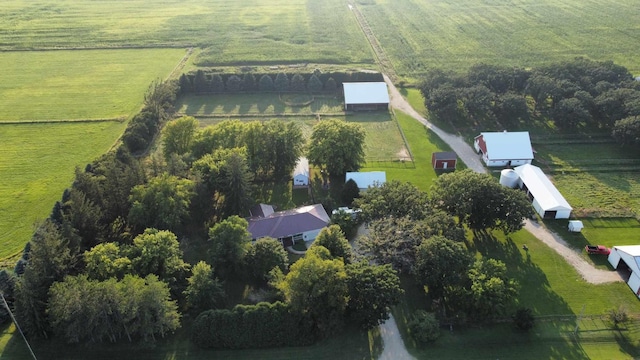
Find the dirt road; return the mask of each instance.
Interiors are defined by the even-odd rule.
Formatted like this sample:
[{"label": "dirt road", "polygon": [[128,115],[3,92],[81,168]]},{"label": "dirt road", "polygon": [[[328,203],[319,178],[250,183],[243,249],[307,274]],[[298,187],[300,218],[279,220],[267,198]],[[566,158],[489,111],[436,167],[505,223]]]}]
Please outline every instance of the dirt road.
[{"label": "dirt road", "polygon": [[[587,282],[595,284],[622,281],[619,275],[614,271],[608,271],[597,269],[585,260],[575,251],[566,245],[568,244],[557,234],[550,231],[545,227],[539,224],[526,220],[524,228],[553,249],[575,268]],[[390,101],[392,107],[406,113],[420,122],[437,135],[455,151],[460,159],[466,164],[468,168],[480,173],[486,173],[487,171],[483,164],[479,156],[469,144],[467,144],[463,138],[448,133],[429,122],[417,112],[412,107],[400,93],[389,78],[385,75],[385,81],[388,85],[390,93]]]},{"label": "dirt road", "polygon": [[400,335],[398,328],[393,315],[390,315],[390,318],[383,323],[380,327],[381,336],[383,341],[384,347],[382,354],[379,356],[378,360],[413,360],[415,358],[409,354]]}]

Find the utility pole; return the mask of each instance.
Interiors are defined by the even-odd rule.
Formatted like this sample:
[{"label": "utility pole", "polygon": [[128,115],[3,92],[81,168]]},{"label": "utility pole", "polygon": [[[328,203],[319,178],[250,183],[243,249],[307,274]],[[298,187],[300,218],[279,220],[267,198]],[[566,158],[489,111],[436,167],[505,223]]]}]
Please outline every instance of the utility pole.
[{"label": "utility pole", "polygon": [[0,297],[1,297],[5,307],[9,314],[12,320],[22,337],[25,342],[30,353],[34,360],[38,360],[30,345],[26,337],[22,331],[17,321],[7,303],[2,292],[0,292]]}]

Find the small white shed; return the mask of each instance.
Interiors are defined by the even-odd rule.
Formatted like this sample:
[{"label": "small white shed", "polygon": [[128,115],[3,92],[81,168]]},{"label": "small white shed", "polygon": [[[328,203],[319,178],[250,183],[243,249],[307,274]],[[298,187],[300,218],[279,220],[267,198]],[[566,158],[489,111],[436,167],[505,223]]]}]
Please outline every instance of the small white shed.
[{"label": "small white shed", "polygon": [[614,269],[626,269],[630,272],[627,284],[636,295],[640,299],[640,245],[631,245],[629,246],[614,246],[611,251],[607,259]]},{"label": "small white shed", "polygon": [[584,226],[581,220],[570,220],[568,224],[568,231],[573,232],[581,232]]},{"label": "small white shed", "polygon": [[300,157],[298,161],[292,175],[293,181],[293,188],[299,188],[308,187],[309,185],[310,177],[309,162],[306,157]]},{"label": "small white shed", "polygon": [[388,109],[390,99],[387,86],[385,82],[354,82],[352,83],[343,83],[344,94],[345,110],[349,111],[360,110],[384,110]]}]

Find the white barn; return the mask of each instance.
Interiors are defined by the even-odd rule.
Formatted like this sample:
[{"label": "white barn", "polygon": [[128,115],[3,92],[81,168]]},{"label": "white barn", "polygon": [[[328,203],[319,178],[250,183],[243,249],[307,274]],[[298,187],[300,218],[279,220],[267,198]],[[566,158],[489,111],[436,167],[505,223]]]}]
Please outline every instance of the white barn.
[{"label": "white barn", "polygon": [[300,157],[292,174],[293,182],[293,188],[303,188],[309,186],[310,176],[309,160],[305,157]]},{"label": "white barn", "polygon": [[390,100],[387,86],[385,82],[354,82],[350,83],[343,83],[345,110],[349,111],[366,110],[384,110],[388,109]]},{"label": "white barn", "polygon": [[474,147],[477,153],[482,154],[482,159],[488,167],[517,166],[531,163],[534,157],[530,139],[528,132],[508,132],[484,132],[474,138]]},{"label": "white barn", "polygon": [[545,219],[569,219],[572,209],[569,204],[540,168],[529,164],[515,167],[514,170],[519,176],[518,187],[526,192],[528,197],[532,202],[534,208],[539,215]]},{"label": "white barn", "polygon": [[347,172],[345,176],[345,183],[351,179],[356,183],[360,191],[366,191],[370,187],[376,187],[381,185],[386,182],[386,172],[382,171],[374,171],[370,172]]},{"label": "white barn", "polygon": [[640,298],[640,245],[631,245],[629,246],[614,246],[611,251],[608,257],[608,261],[614,269],[624,268],[624,267],[628,268],[630,272],[627,284],[636,295],[636,296]]}]

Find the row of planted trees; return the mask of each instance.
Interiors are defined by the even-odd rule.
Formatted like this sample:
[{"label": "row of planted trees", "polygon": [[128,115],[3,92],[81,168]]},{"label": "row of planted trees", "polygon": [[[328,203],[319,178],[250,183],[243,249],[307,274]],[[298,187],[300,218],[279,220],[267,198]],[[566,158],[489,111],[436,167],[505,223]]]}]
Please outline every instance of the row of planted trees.
[{"label": "row of planted trees", "polygon": [[182,74],[178,83],[181,94],[194,93],[227,93],[250,92],[305,92],[318,93],[325,92],[332,93],[341,88],[343,82],[372,81],[384,81],[380,73],[358,72],[337,72],[323,73],[317,70],[310,74],[298,73],[288,74],[284,72],[274,73],[255,73],[231,74],[211,72],[200,69],[191,73]]}]

